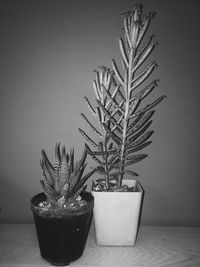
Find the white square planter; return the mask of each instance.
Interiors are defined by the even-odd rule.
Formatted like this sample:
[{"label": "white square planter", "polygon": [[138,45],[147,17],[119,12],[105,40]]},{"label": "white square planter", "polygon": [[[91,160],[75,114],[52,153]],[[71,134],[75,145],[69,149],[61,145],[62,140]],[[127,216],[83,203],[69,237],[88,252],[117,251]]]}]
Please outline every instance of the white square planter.
[{"label": "white square planter", "polygon": [[144,191],[140,184],[137,180],[124,180],[123,184],[135,187],[135,192],[98,192],[92,191],[94,198],[94,220],[96,237],[96,241],[98,245],[123,246],[132,246],[135,244],[137,236],[141,207]]}]

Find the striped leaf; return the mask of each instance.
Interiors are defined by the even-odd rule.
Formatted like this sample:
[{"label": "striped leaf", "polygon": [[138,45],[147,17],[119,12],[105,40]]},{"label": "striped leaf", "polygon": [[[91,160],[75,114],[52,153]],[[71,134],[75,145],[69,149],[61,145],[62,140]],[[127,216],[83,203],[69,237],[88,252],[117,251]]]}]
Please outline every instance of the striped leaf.
[{"label": "striped leaf", "polygon": [[45,185],[45,183],[43,179],[39,181],[42,189],[44,192],[46,196],[51,203],[55,204],[58,199],[58,196],[57,195],[52,188],[49,187]]},{"label": "striped leaf", "polygon": [[152,120],[150,121],[144,125],[142,129],[133,135],[134,136],[130,135],[127,139],[127,146],[134,142],[136,140],[147,131],[147,129],[151,126],[152,122]]},{"label": "striped leaf", "polygon": [[146,112],[149,110],[150,110],[160,103],[166,96],[164,95],[160,97],[150,104],[149,104],[140,110],[136,112],[132,115],[131,116],[130,118],[133,118],[137,116],[141,113]]},{"label": "striped leaf", "polygon": [[[120,124],[118,124],[116,120],[108,110],[97,100],[97,102],[100,108],[105,114],[107,118],[107,122],[108,120],[113,123],[113,125],[119,128],[119,130],[121,130],[120,127],[121,127]],[[106,125],[103,121],[102,124],[103,125],[105,126]]]},{"label": "striped leaf", "polygon": [[128,138],[133,134],[143,127],[149,120],[153,115],[155,113],[154,109],[153,111],[149,111],[148,113],[141,117],[141,119],[133,126],[132,127],[129,131],[127,135],[127,139]]},{"label": "striped leaf", "polygon": [[140,145],[135,146],[137,145],[131,145],[129,149],[126,149],[125,156],[126,156],[133,153],[137,152],[145,148],[153,142],[151,141],[149,141],[145,143],[141,142],[143,143]]},{"label": "striped leaf", "polygon": [[97,149],[98,149],[98,145],[86,134],[83,130],[79,128],[78,131],[79,129],[79,131],[82,135],[91,145]]},{"label": "striped leaf", "polygon": [[126,50],[123,39],[121,37],[119,40],[119,45],[121,54],[126,67],[128,67],[128,59]]},{"label": "striped leaf", "polygon": [[154,61],[152,62],[139,74],[134,78],[131,84],[131,91],[135,90],[136,88],[148,78],[153,71],[157,65],[158,64]]},{"label": "striped leaf", "polygon": [[113,106],[114,106],[115,109],[118,109],[122,112],[120,113],[124,113],[124,111],[122,107],[121,108],[122,104],[118,104],[115,97],[112,96],[107,90],[103,84],[102,87],[107,96],[110,100],[111,101]]},{"label": "striped leaf", "polygon": [[114,140],[117,145],[121,145],[121,141],[120,137],[119,137],[113,132],[112,132],[106,124],[103,124],[105,129],[106,129],[107,132],[113,140],[113,142]]},{"label": "striped leaf", "polygon": [[102,135],[93,125],[82,112],[81,115],[81,116],[86,122],[89,126],[95,133],[101,137],[102,137]]},{"label": "striped leaf", "polygon": [[150,35],[152,36],[148,37],[146,41],[141,48],[139,48],[136,55],[134,61],[135,59],[135,61],[137,65],[140,59],[141,61],[141,58],[147,50],[151,44],[153,40],[154,37],[155,39],[155,35]]},{"label": "striped leaf", "polygon": [[105,164],[105,163],[99,160],[93,152],[92,150],[91,152],[91,150],[87,144],[85,144],[87,150],[89,155],[91,156],[93,160],[97,162],[99,165],[104,166]]},{"label": "striped leaf", "polygon": [[157,79],[153,81],[147,86],[143,89],[137,94],[135,95],[133,99],[138,96],[142,100],[151,92],[155,89],[154,88],[158,86],[158,84],[159,80]]},{"label": "striped leaf", "polygon": [[87,106],[95,118],[96,114],[95,109],[93,108],[88,98],[86,97],[84,97],[85,103],[86,101]]},{"label": "striped leaf", "polygon": [[124,166],[128,166],[136,163],[142,160],[148,156],[145,154],[137,154],[139,155],[130,156],[126,158]]},{"label": "striped leaf", "polygon": [[86,182],[90,177],[92,175],[96,172],[96,169],[94,169],[89,172],[80,180],[78,182],[75,186],[71,192],[72,195],[78,191]]},{"label": "striped leaf", "polygon": [[124,173],[126,173],[133,176],[139,176],[137,173],[131,170],[124,170]]},{"label": "striped leaf", "polygon": [[155,131],[147,131],[147,132],[134,142],[132,142],[132,143],[129,147],[129,148],[136,147],[142,144],[148,140],[154,132]]},{"label": "striped leaf", "polygon": [[54,166],[55,170],[56,170],[60,169],[61,165],[61,160],[60,147],[60,143],[58,143],[57,145],[56,143],[55,150],[55,161]]},{"label": "striped leaf", "polygon": [[151,21],[155,14],[156,13],[152,12],[150,13],[144,17],[143,21],[142,22],[139,34],[137,41],[136,47],[137,45],[137,48],[140,44],[149,26]]},{"label": "striped leaf", "polygon": [[128,48],[131,48],[131,41],[130,37],[128,24],[128,20],[127,16],[124,16],[123,22],[124,20],[124,26],[125,38],[126,44]]},{"label": "striped leaf", "polygon": [[65,149],[65,148],[64,146],[62,150],[61,161],[61,165],[60,174],[62,186],[68,181],[68,170],[69,172],[68,166],[68,162],[67,155]]},{"label": "striped leaf", "polygon": [[42,157],[41,166],[44,172],[48,173],[49,175],[49,182],[52,184],[54,184],[56,179],[56,173],[54,168],[50,162],[44,150],[42,150]]},{"label": "striped leaf", "polygon": [[112,61],[112,66],[116,76],[119,82],[123,87],[124,85],[124,81],[119,71],[114,59]]},{"label": "striped leaf", "polygon": [[134,128],[136,124],[137,126],[137,123],[141,120],[145,113],[146,112],[142,112],[136,115],[138,116],[135,116],[134,121],[128,126],[126,134],[129,135],[129,133],[133,128],[133,126]]}]

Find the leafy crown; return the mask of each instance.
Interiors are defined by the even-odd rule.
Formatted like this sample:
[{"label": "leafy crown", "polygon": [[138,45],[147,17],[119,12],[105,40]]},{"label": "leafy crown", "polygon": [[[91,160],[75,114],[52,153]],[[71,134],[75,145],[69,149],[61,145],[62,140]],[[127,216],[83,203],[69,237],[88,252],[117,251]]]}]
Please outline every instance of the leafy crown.
[{"label": "leafy crown", "polygon": [[87,164],[85,163],[87,155],[87,151],[85,148],[81,159],[75,162],[74,157],[74,150],[71,148],[70,153],[66,153],[64,145],[60,150],[60,143],[55,145],[55,160],[54,164],[51,163],[46,154],[45,150],[42,150],[41,169],[42,167],[42,178],[40,181],[41,186],[50,204],[55,207],[59,207],[61,208],[70,204],[74,203],[79,195],[86,189],[85,183],[89,178],[95,171],[95,169],[90,171],[84,177],[83,175],[85,168]]}]

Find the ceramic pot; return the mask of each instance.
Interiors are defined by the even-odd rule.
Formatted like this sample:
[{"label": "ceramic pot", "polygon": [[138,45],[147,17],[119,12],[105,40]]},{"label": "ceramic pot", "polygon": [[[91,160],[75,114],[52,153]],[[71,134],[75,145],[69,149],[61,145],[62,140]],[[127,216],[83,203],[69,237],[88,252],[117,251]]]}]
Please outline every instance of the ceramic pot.
[{"label": "ceramic pot", "polygon": [[135,186],[135,192],[100,192],[92,191],[94,198],[94,221],[95,227],[96,241],[98,245],[123,246],[131,246],[135,245],[139,224],[141,212],[142,203],[144,192],[143,188],[137,180],[124,180],[123,184],[127,184],[129,186]]}]

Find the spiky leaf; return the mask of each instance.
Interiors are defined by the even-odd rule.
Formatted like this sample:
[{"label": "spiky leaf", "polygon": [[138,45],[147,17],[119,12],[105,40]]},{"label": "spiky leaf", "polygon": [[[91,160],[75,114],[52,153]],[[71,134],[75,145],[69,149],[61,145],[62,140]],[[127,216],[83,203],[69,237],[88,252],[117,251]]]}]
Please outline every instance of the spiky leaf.
[{"label": "spiky leaf", "polygon": [[80,180],[78,182],[73,189],[71,193],[73,194],[79,190],[86,182],[90,177],[91,176],[96,172],[96,169],[94,169],[89,172]]}]

